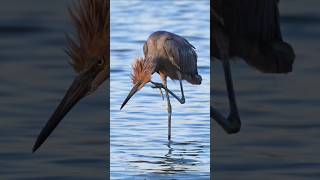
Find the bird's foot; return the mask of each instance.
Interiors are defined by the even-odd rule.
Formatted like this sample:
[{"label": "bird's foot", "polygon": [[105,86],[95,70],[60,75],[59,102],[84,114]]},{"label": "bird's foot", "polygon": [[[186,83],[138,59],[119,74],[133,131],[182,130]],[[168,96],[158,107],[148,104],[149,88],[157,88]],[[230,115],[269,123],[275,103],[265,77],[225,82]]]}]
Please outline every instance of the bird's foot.
[{"label": "bird's foot", "polygon": [[160,95],[162,99],[163,101],[164,99],[163,93],[161,88],[159,88],[160,92]]},{"label": "bird's foot", "polygon": [[153,88],[158,88],[160,91],[160,95],[162,99],[163,100],[164,100],[163,91],[162,93],[162,88],[164,88],[163,84],[159,83],[155,83],[153,82],[151,83],[155,85],[151,86]]},{"label": "bird's foot", "polygon": [[164,88],[163,84],[161,83],[152,82],[153,86],[150,87],[155,88],[160,88],[158,89]]}]

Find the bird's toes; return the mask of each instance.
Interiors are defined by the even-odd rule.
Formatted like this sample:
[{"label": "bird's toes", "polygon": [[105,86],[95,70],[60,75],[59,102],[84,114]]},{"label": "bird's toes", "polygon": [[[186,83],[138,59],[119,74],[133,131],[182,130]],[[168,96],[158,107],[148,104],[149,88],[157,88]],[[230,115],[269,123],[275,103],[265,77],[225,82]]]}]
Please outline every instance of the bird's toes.
[{"label": "bird's toes", "polygon": [[150,87],[155,88],[160,88],[158,89],[164,88],[162,84],[160,83],[153,83],[154,85]]}]

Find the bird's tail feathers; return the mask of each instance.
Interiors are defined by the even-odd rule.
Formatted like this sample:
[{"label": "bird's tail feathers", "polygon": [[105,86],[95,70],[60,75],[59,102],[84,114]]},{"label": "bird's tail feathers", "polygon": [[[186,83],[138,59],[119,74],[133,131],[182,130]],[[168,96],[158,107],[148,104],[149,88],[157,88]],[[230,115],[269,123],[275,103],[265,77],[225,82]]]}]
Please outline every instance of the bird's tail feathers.
[{"label": "bird's tail feathers", "polygon": [[194,74],[196,75],[192,75],[188,78],[185,78],[188,82],[194,85],[200,85],[202,81],[202,77],[198,74]]},{"label": "bird's tail feathers", "polygon": [[245,43],[246,45],[242,42],[242,45],[247,46],[245,47],[242,46],[240,56],[245,60],[247,64],[254,67],[258,70],[264,73],[288,73],[292,71],[295,55],[293,48],[287,43],[282,41],[276,41],[269,43],[256,43],[258,42]]}]

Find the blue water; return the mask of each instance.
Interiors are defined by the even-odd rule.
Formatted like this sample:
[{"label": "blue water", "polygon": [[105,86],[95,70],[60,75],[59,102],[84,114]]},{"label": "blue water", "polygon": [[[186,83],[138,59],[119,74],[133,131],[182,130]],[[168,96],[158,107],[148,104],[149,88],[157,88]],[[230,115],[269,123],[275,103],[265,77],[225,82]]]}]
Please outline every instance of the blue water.
[{"label": "blue water", "polygon": [[[210,61],[209,56],[210,42],[209,1],[119,1],[113,0],[111,4],[111,90],[110,94],[111,112],[110,128],[111,132],[111,168],[111,179],[209,179],[210,164],[210,121],[209,117],[210,77]],[[152,88],[148,85],[135,95],[120,112],[120,106],[132,87],[130,76],[132,63],[135,57],[143,56],[142,49],[144,42],[153,31],[166,30],[182,36],[195,46],[198,57],[199,72],[203,79],[202,84],[198,86],[183,82],[186,99],[186,103],[182,105],[171,97],[173,111],[172,122],[172,138],[173,142],[169,144],[167,138],[167,118],[166,101],[162,101],[158,90]],[[179,83],[169,80],[168,87],[180,95]],[[152,80],[160,82],[159,76],[155,74]]]}]

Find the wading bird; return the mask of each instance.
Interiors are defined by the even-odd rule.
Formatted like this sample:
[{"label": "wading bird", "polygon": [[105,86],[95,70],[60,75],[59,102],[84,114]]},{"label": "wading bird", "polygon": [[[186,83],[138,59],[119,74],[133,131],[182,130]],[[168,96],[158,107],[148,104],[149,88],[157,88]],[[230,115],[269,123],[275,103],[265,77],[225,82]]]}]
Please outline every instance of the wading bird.
[{"label": "wading bird", "polygon": [[[196,49],[187,40],[182,37],[172,33],[164,31],[158,31],[151,34],[143,46],[144,58],[137,58],[133,65],[132,79],[133,87],[123,103],[120,109],[122,109],[132,96],[149,82],[153,84],[153,88],[159,88],[161,96],[162,94],[161,88],[165,90],[167,102],[168,120],[168,140],[171,140],[171,118],[172,110],[169,95],[170,94],[182,104],[185,104],[185,99],[182,84],[182,80],[185,80],[190,83],[196,85],[201,84],[202,79],[197,70],[197,55],[194,49]],[[180,98],[167,88],[167,77],[169,77],[173,80],[179,80],[182,97]],[[163,84],[151,81],[151,76],[156,72],[159,74]]]},{"label": "wading bird", "polygon": [[258,70],[264,73],[288,73],[292,71],[292,67],[295,57],[293,48],[287,43],[283,41],[280,28],[279,12],[278,5],[278,0],[214,0],[211,4],[211,16],[213,28],[211,32],[213,33],[211,37],[213,38],[212,49],[213,56],[221,60],[223,65],[224,72],[230,108],[230,115],[226,118],[214,108],[211,105],[211,117],[217,121],[228,133],[237,133],[240,129],[241,123],[238,111],[233,87],[229,60],[234,57],[240,57],[248,64],[254,67]]},{"label": "wading bird", "polygon": [[67,35],[68,44],[68,48],[66,51],[71,59],[71,63],[77,75],[61,102],[39,135],[33,148],[33,152],[37,150],[52,132],[63,118],[79,100],[95,91],[103,82],[109,78],[109,0],[81,0],[77,6],[77,8],[69,9],[71,18],[76,30],[77,35],[73,38]]}]

